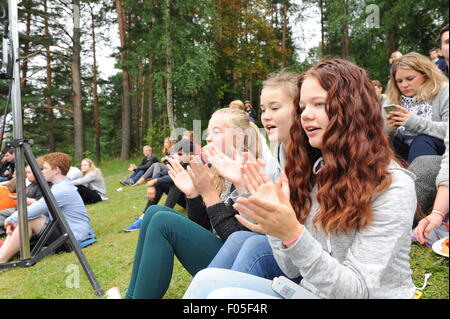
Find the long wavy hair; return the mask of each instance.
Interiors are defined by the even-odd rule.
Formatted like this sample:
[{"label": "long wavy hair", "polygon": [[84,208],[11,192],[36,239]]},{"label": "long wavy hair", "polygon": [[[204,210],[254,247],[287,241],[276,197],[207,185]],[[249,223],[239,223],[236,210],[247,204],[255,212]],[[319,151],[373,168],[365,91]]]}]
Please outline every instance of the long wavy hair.
[{"label": "long wavy hair", "polygon": [[[290,200],[300,222],[304,223],[310,212],[312,200],[310,195],[314,186],[318,186],[317,199],[321,209],[312,221],[315,228],[319,224],[326,233],[333,232],[347,233],[355,229],[362,229],[371,221],[373,213],[371,204],[374,196],[389,187],[392,178],[387,168],[394,156],[383,127],[383,119],[375,91],[365,71],[351,62],[340,59],[332,59],[318,64],[300,76],[298,83],[299,93],[294,103],[294,121],[290,130],[291,140],[287,148],[287,157],[285,170],[289,181],[290,191]],[[302,84],[307,77],[315,77],[327,92],[326,107],[329,123],[323,135],[322,151],[311,147],[301,124],[301,110],[299,105]],[[325,163],[316,176],[312,171],[313,165],[321,155]]]},{"label": "long wavy hair", "polygon": [[387,88],[386,94],[389,99],[390,103],[398,104],[401,105],[402,101],[401,97],[402,95],[397,85],[395,78],[396,74],[399,69],[413,70],[423,75],[424,77],[424,81],[420,86],[415,97],[419,101],[431,103],[432,100],[437,96],[448,80],[438,67],[426,57],[418,53],[412,52],[402,56],[393,63]]}]

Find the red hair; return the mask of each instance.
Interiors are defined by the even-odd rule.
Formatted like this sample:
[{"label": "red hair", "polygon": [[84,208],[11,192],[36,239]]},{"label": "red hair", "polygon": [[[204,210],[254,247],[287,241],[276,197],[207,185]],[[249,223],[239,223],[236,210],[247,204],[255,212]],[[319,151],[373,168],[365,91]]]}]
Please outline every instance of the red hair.
[{"label": "red hair", "polygon": [[[286,172],[291,190],[290,199],[300,223],[304,223],[310,213],[311,205],[310,194],[315,184],[318,188],[317,197],[320,209],[313,222],[314,226],[320,225],[326,233],[333,231],[346,233],[366,226],[372,220],[372,200],[375,195],[387,189],[391,183],[391,176],[387,168],[394,156],[384,129],[384,122],[374,88],[365,71],[351,62],[339,58],[319,63],[300,76],[298,83],[299,93],[294,103],[294,121],[290,130],[291,140],[287,148]],[[329,123],[324,133],[322,151],[311,147],[301,124],[301,110],[299,104],[303,81],[309,77],[315,77],[327,92],[326,107]],[[312,168],[315,162],[321,155],[325,163],[317,175],[313,175]]]}]

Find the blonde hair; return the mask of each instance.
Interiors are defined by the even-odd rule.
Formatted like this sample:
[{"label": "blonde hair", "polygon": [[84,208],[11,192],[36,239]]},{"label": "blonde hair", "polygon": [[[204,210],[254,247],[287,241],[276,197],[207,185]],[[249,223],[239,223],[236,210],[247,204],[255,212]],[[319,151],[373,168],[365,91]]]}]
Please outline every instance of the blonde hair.
[{"label": "blonde hair", "polygon": [[262,89],[269,87],[280,87],[286,90],[287,93],[294,99],[296,98],[299,92],[297,84],[299,78],[299,74],[282,69],[282,70],[270,74],[266,80],[262,83]]},{"label": "blonde hair", "polygon": [[164,140],[164,142],[168,141],[169,143],[169,145],[166,149],[166,147],[163,143],[163,149],[162,151],[163,155],[169,154],[173,148],[174,144],[175,144],[173,140],[171,139],[169,138],[171,137],[166,137]]},{"label": "blonde hair", "polygon": [[81,176],[83,177],[89,173],[91,172],[95,172],[96,174],[101,175],[101,170],[95,166],[94,162],[90,159],[88,158],[86,158],[82,160],[82,162],[85,161],[89,164],[89,170],[87,172],[83,172],[82,170]]},{"label": "blonde hair", "polygon": [[[214,112],[211,117],[218,116],[225,126],[232,129],[237,129],[244,133],[243,146],[243,151],[252,153],[252,154],[256,159],[261,158],[262,146],[258,127],[254,123],[250,121],[245,111],[239,109],[223,108]],[[223,189],[223,184],[224,180],[213,167],[212,170],[214,174],[214,185],[216,192],[220,195]]]},{"label": "blonde hair", "polygon": [[245,107],[244,103],[240,100],[235,100],[231,102],[230,101],[229,108],[239,109],[240,110],[244,110],[245,108]]},{"label": "blonde hair", "polygon": [[418,53],[412,52],[402,56],[392,64],[389,82],[387,87],[386,94],[389,99],[390,103],[397,104],[401,104],[402,101],[401,96],[402,95],[398,87],[395,79],[396,73],[399,69],[415,70],[424,76],[424,81],[420,86],[415,97],[417,101],[430,103],[439,93],[447,79],[435,64],[431,62],[428,58]]}]

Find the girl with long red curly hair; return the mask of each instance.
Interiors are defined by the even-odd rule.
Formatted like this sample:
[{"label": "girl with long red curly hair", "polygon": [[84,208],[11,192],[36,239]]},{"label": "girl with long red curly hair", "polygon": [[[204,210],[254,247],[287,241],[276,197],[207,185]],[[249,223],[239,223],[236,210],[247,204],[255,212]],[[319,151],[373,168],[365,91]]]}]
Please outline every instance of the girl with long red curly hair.
[{"label": "girl with long red curly hair", "polygon": [[[257,163],[247,163],[244,169],[248,188],[254,194],[248,198],[239,198],[234,207],[254,223],[236,214],[237,219],[250,230],[268,235],[275,259],[283,272],[292,278],[302,275],[300,286],[291,283],[301,297],[310,297],[311,293],[320,298],[414,298],[415,287],[412,281],[409,260],[411,229],[417,202],[412,174],[403,168],[396,159],[383,128],[384,123],[375,92],[365,71],[351,62],[339,58],[319,63],[300,76],[298,83],[299,94],[294,105],[293,123],[290,131],[291,141],[287,147],[285,172],[277,182],[273,183],[266,177]],[[236,298],[240,296],[251,297],[281,297],[278,293],[272,292],[270,280],[228,270],[209,268],[197,274],[185,296],[199,298],[203,297]],[[213,275],[216,279],[208,282],[209,291],[205,291],[203,283]],[[194,290],[202,290],[203,296],[195,295]]]}]

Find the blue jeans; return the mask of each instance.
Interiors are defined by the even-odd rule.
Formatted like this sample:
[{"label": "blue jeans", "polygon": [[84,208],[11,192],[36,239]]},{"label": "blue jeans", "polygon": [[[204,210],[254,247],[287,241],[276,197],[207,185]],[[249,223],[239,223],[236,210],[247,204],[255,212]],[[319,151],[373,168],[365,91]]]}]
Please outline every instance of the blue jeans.
[{"label": "blue jeans", "polygon": [[445,149],[445,145],[443,140],[430,136],[421,134],[421,135],[416,136],[410,145],[408,145],[402,141],[395,139],[393,141],[394,148],[396,152],[410,164],[414,161],[414,159],[420,156],[429,155],[443,155]]},{"label": "blue jeans", "polygon": [[[208,268],[200,271],[195,275],[184,295],[182,299],[203,299],[207,298],[218,299],[240,298],[251,299],[281,299],[281,296],[276,293],[272,288],[272,283],[270,280],[226,269]],[[224,288],[232,288],[232,296],[220,295],[222,296],[213,295],[217,292],[219,292]],[[246,290],[243,294],[242,288]]]},{"label": "blue jeans", "polygon": [[[276,277],[283,276],[288,277],[282,271],[278,265],[273,255],[272,249],[266,236],[258,233],[247,231],[239,231],[231,234],[207,268],[220,268],[229,269],[240,272],[246,273],[271,280]],[[297,283],[303,278],[299,277],[291,280]]]},{"label": "blue jeans", "polygon": [[136,183],[136,182],[140,177],[144,175],[145,171],[146,170],[138,170],[134,171],[132,175],[128,178],[127,177],[127,181],[131,182],[132,184]]}]

